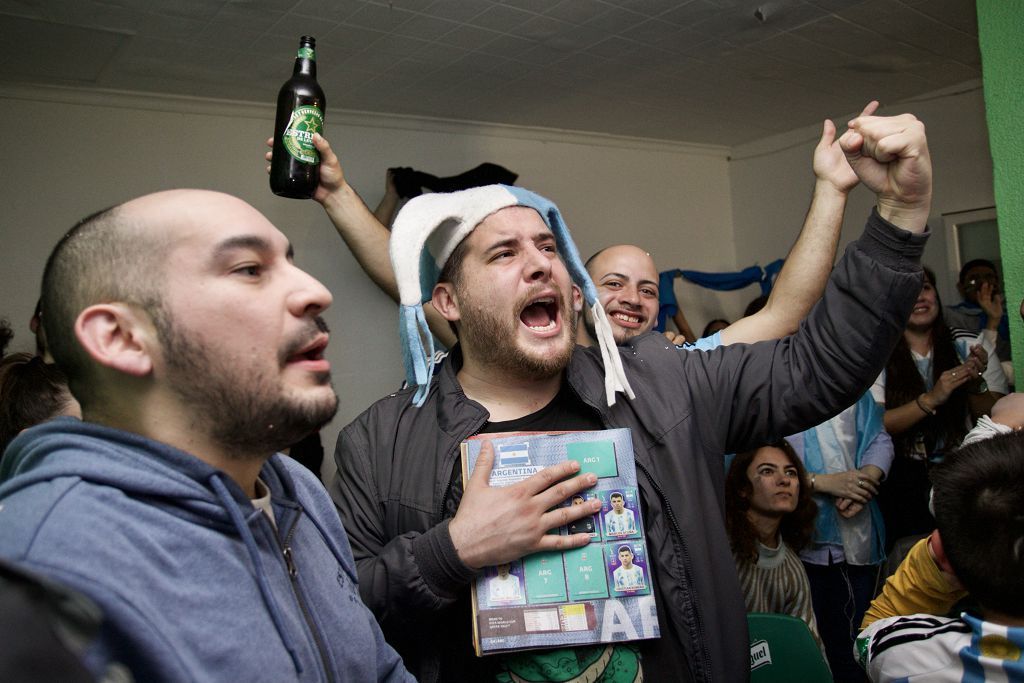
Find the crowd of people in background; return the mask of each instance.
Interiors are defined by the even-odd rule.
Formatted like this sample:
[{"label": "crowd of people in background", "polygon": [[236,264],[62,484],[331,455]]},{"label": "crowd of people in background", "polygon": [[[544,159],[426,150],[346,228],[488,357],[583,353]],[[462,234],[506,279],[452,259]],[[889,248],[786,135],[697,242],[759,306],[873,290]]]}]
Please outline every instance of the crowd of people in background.
[{"label": "crowd of people in background", "polygon": [[[806,219],[769,296],[755,300],[739,321],[711,320],[697,339],[681,315],[675,332],[656,333],[659,277],[653,257],[637,245],[611,245],[583,262],[554,203],[518,188],[490,186],[420,196],[405,203],[389,170],[384,199],[372,213],[349,184],[328,141],[314,136],[322,165],[317,200],[366,273],[401,307],[407,387],[375,403],[340,433],[334,479],[319,482],[320,429],[338,406],[326,359],[328,290],[294,265],[288,239],[244,201],[218,193],[176,190],[140,197],[83,219],[53,249],[32,323],[36,353],[5,353],[15,331],[0,323],[0,595],[53,595],[86,607],[46,612],[40,599],[7,619],[47,615],[35,635],[0,646],[0,678],[18,681],[21,649],[42,651],[60,680],[510,680],[524,666],[617,683],[617,662],[631,661],[647,680],[743,680],[748,673],[745,612],[784,612],[805,622],[835,680],[982,680],[987,671],[1024,681],[1024,398],[1012,392],[1005,299],[993,261],[966,262],[956,283],[963,302],[943,308],[933,271],[919,266],[932,194],[924,128],[912,116],[878,117],[871,102],[842,135],[826,120],[812,160],[816,186]],[[662,638],[612,645],[598,658],[590,647],[475,658],[469,634],[469,586],[485,567],[504,567],[535,551],[584,546],[590,534],[550,535],[551,527],[590,518],[601,508],[581,495],[553,524],[550,509],[596,483],[567,462],[506,489],[489,488],[485,474],[463,480],[457,446],[476,433],[609,429],[632,429]],[[862,235],[833,268],[847,194],[860,183],[880,198]]]}]

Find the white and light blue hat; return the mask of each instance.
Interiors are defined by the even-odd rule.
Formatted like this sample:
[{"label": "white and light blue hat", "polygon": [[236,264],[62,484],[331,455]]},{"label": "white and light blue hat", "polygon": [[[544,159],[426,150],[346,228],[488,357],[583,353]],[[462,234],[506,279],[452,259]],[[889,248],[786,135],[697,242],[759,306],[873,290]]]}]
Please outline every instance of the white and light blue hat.
[{"label": "white and light blue hat", "polygon": [[407,382],[418,387],[413,402],[420,407],[424,402],[434,367],[434,344],[421,305],[430,299],[444,265],[460,242],[487,217],[501,209],[516,206],[530,207],[538,212],[554,235],[557,248],[574,283],[579,286],[591,311],[605,370],[605,386],[608,405],[614,405],[616,392],[621,391],[632,399],[634,394],[626,378],[607,316],[597,297],[597,291],[583,264],[578,252],[555,204],[536,194],[518,187],[491,185],[450,193],[425,194],[410,200],[394,220],[390,242],[390,255],[399,291],[400,307],[400,331]]}]

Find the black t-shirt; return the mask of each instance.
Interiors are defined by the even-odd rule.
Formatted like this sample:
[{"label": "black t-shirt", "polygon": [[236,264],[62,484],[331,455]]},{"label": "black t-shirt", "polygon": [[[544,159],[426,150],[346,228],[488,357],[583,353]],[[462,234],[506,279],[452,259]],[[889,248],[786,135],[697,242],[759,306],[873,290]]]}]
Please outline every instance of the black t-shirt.
[{"label": "black t-shirt", "polygon": [[540,432],[602,430],[603,426],[596,412],[575,395],[573,391],[565,382],[554,399],[540,410],[517,419],[501,422],[487,422],[480,433],[521,432],[527,431]]},{"label": "black t-shirt", "polygon": [[[600,430],[604,428],[596,412],[575,395],[571,388],[564,381],[561,388],[554,399],[547,405],[535,412],[513,420],[498,422],[487,422],[479,433],[488,434],[511,432],[539,432]],[[446,515],[453,518],[461,500],[463,489],[461,460],[457,459],[453,468],[446,509]]]}]

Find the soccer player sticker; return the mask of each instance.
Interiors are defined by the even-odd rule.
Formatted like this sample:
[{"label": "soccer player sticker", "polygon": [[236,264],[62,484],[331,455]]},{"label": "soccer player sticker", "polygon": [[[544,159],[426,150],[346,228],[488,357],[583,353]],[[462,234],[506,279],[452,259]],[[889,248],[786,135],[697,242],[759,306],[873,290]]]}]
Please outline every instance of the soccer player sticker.
[{"label": "soccer player sticker", "polygon": [[601,517],[604,536],[605,540],[640,538],[642,534],[639,499],[635,488],[624,488],[600,491],[599,493],[602,503]]},{"label": "soccer player sticker", "polygon": [[650,585],[645,546],[642,541],[605,544],[606,564],[612,590],[614,595],[645,595],[650,593]]},{"label": "soccer player sticker", "polygon": [[486,593],[488,606],[494,607],[526,604],[526,597],[523,585],[522,573],[523,569],[520,561],[510,562],[487,568],[486,573],[487,579],[486,583],[487,589]]}]

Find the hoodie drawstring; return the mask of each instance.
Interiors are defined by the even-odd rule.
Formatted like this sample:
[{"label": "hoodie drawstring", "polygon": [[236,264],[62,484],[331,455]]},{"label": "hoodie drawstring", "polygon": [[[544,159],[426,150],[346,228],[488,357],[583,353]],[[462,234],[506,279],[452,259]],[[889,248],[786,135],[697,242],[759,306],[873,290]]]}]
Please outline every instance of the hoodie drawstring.
[{"label": "hoodie drawstring", "polygon": [[248,526],[238,505],[221,479],[220,473],[216,473],[210,476],[210,483],[227,511],[244,544],[254,566],[256,580],[262,598],[281,639],[293,662],[296,672],[301,674],[303,670],[295,647],[292,643],[284,627],[282,614],[272,594],[256,542]]}]

